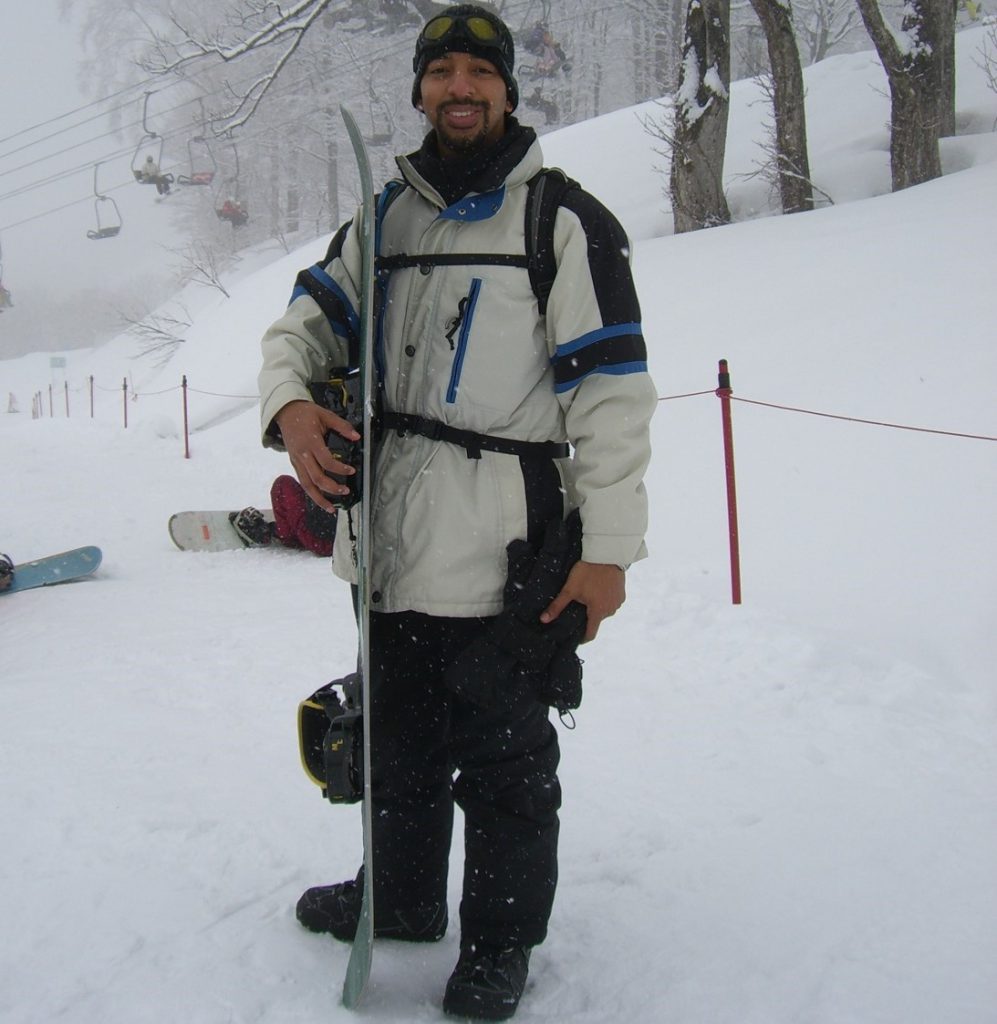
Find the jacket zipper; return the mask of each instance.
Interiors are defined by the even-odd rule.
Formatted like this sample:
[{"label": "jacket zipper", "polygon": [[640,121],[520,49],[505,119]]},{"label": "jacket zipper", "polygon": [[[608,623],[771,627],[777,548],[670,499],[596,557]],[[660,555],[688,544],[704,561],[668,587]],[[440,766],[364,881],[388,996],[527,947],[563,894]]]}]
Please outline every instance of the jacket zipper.
[{"label": "jacket zipper", "polygon": [[455,404],[465,356],[476,305],[482,283],[481,279],[473,278],[460,325],[460,331],[454,357],[450,380],[446,395],[446,404]]}]

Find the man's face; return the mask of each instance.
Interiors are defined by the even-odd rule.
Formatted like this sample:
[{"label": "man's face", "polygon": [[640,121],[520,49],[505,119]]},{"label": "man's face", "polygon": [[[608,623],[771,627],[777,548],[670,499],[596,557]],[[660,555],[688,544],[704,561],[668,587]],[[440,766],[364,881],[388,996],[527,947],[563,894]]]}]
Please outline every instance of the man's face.
[{"label": "man's face", "polygon": [[428,64],[420,83],[421,107],[436,132],[442,156],[467,156],[483,149],[497,141],[505,132],[505,116],[512,108],[507,96],[506,85],[496,66],[486,59],[474,55],[450,52]]}]

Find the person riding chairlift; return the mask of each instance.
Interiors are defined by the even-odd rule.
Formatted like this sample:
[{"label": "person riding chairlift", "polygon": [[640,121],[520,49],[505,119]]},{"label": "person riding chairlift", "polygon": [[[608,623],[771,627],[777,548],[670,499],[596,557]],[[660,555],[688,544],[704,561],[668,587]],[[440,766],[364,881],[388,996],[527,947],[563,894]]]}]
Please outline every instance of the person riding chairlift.
[{"label": "person riding chairlift", "polygon": [[226,198],[223,204],[216,212],[217,216],[221,219],[228,220],[235,228],[244,225],[248,220],[248,212],[242,202],[231,196]]},{"label": "person riding chairlift", "polygon": [[553,37],[547,25],[538,21],[531,30],[523,46],[538,58],[534,67],[537,74],[544,75],[551,75],[562,69],[567,73],[571,68],[563,48]]},{"label": "person riding chairlift", "polygon": [[145,162],[141,170],[141,179],[142,183],[155,184],[158,194],[163,195],[168,194],[170,190],[171,177],[162,175],[158,165],[151,154],[146,157]]}]

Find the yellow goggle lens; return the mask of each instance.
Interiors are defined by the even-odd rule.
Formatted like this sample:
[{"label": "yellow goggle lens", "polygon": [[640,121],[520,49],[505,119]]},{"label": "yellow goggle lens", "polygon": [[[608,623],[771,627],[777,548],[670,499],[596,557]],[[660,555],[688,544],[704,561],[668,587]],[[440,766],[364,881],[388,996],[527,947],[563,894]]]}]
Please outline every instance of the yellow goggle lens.
[{"label": "yellow goggle lens", "polygon": [[[495,42],[498,38],[497,31],[490,21],[481,17],[474,16],[465,19],[461,19],[468,32],[476,39],[482,42]],[[458,19],[446,15],[432,19],[423,30],[423,39],[430,42],[436,42],[441,40],[453,30],[457,24]]]}]

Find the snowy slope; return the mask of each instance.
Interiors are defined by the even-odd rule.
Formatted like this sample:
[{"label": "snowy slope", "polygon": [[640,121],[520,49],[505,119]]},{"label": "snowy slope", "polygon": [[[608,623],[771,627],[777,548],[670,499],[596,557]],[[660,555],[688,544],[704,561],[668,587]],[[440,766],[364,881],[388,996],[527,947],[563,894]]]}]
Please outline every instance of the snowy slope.
[{"label": "snowy slope", "polygon": [[[997,598],[995,563],[997,299],[986,284],[997,230],[997,103],[975,62],[980,31],[960,34],[959,137],[945,142],[946,178],[890,196],[882,72],[868,53],[829,60],[807,71],[813,174],[838,204],[801,217],[759,217],[771,204],[750,172],[763,115],[749,82],[735,86],[728,176],[737,225],[671,238],[639,111],[623,111],[548,138],[546,154],[607,201],[631,230],[654,377],[663,399],[653,425],[651,558],[629,573],[629,603],[585,653],[586,695],[573,732],[562,731],[564,805],[559,902],[516,1020],[589,1024],[993,1024],[997,1014],[997,768],[992,640]],[[354,1020],[337,1002],[348,948],[299,929],[292,908],[303,887],[354,873],[360,844],[357,812],[326,807],[297,764],[296,702],[349,666],[355,646],[347,595],[320,558],[289,552],[178,553],[167,539],[166,518],[178,508],[262,505],[287,458],[260,448],[253,397],[260,334],[285,304],[296,271],[322,255],[324,238],[229,283],[232,297],[186,289],[195,324],[166,367],[136,359],[129,339],[66,354],[71,416],[49,350],[0,364],[0,397],[13,393],[20,413],[0,416],[0,547],[20,560],[82,543],[100,543],[106,560],[94,581],[0,598],[2,642],[0,1020],[14,1024],[201,1024]],[[439,1001],[458,946],[454,931],[436,948],[379,944],[364,1020],[395,1023],[442,1020]],[[733,405],[745,604],[730,605],[719,406],[711,390],[719,358],[730,359],[735,397],[988,439],[879,427],[740,402]],[[190,380],[191,459],[183,459],[181,375]],[[122,428],[122,380],[139,393]],[[46,417],[29,417],[34,392],[44,392]],[[451,886],[455,911],[461,867],[456,843]],[[84,383],[97,382],[93,420]]]}]

